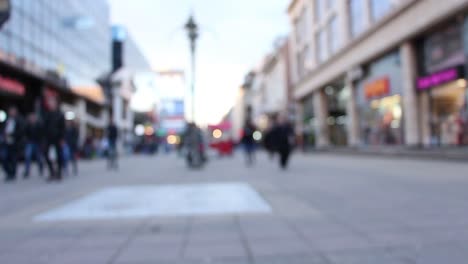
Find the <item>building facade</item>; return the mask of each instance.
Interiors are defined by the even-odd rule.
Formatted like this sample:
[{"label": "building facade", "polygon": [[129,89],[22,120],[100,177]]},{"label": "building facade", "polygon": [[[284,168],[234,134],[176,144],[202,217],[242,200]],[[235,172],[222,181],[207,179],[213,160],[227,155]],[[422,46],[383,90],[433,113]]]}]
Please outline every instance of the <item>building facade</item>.
[{"label": "building facade", "polygon": [[237,122],[244,124],[248,119],[252,122],[262,131],[266,130],[279,115],[283,115],[290,118],[291,120],[295,118],[295,107],[292,90],[292,69],[290,61],[290,45],[288,36],[277,39],[274,46],[274,50],[264,58],[259,66],[246,75],[244,82],[241,88],[241,97],[237,102],[242,104],[242,114],[237,116],[243,117],[242,122]]},{"label": "building facade", "polygon": [[297,130],[317,147],[344,146],[448,146],[463,145],[467,143],[468,117],[466,84],[467,26],[466,16],[468,1],[450,0],[443,1],[431,0],[328,0],[294,0],[288,10],[292,27],[291,50],[291,64],[293,69],[294,97],[300,104],[296,126]]},{"label": "building facade", "polygon": [[39,112],[45,107],[45,97],[59,97],[63,111],[69,112],[67,116],[77,118],[81,125],[81,131],[82,137],[98,128],[102,129],[106,119],[103,102],[90,98],[87,94],[75,93],[85,88],[100,89],[95,80],[99,75],[110,70],[110,43],[111,37],[109,29],[110,8],[106,0],[62,1],[44,1],[12,0],[11,16],[0,31],[0,111],[5,112],[9,106],[17,106],[22,113]]}]

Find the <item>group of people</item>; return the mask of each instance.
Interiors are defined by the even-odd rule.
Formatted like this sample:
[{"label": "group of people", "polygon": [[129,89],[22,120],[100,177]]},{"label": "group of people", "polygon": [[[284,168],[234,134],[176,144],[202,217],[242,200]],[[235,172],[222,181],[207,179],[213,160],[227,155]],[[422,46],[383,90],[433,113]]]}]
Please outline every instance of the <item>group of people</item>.
[{"label": "group of people", "polygon": [[[49,172],[47,181],[58,181],[62,180],[64,174],[70,174],[70,168],[74,176],[78,174],[77,160],[80,154],[79,141],[79,130],[78,123],[73,120],[67,121],[63,113],[60,109],[56,99],[50,99],[48,102],[46,111],[40,115],[36,113],[30,113],[25,119],[14,106],[8,109],[8,117],[0,126],[0,159],[5,175],[5,182],[11,182],[17,180],[18,168],[18,161],[22,156],[24,159],[24,168],[23,177],[27,179],[30,175],[31,167],[33,160],[37,163],[40,175],[42,176],[44,171],[44,163],[46,164]],[[117,169],[117,148],[118,130],[115,124],[111,121],[107,129],[108,149],[108,167],[111,169]]]},{"label": "group of people", "polygon": [[[263,142],[264,147],[269,153],[272,159],[276,153],[279,155],[279,164],[282,169],[286,169],[288,166],[289,159],[295,143],[293,126],[288,122],[286,118],[280,115],[272,124],[269,129],[264,133]],[[255,158],[256,140],[254,135],[257,130],[251,121],[247,121],[243,129],[243,133],[241,141],[245,151],[247,164],[250,165],[254,164]]]},{"label": "group of people", "polygon": [[77,173],[76,154],[78,143],[78,128],[74,122],[66,123],[64,115],[59,108],[56,100],[50,100],[49,105],[49,109],[40,117],[35,113],[30,113],[25,121],[19,113],[17,107],[10,107],[8,111],[8,117],[1,128],[0,139],[2,165],[5,173],[5,181],[9,182],[16,180],[17,176],[18,160],[23,149],[24,151],[25,170],[23,174],[24,178],[28,178],[30,174],[30,170],[32,161],[36,161],[38,165],[40,174],[43,175],[44,160],[49,170],[48,181],[60,181],[64,170],[68,161],[72,163],[74,173]]}]

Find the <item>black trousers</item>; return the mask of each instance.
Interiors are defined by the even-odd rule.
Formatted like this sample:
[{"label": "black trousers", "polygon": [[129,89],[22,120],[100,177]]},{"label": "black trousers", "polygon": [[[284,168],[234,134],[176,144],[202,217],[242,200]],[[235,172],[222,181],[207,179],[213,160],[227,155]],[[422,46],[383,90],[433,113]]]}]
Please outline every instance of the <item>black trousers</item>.
[{"label": "black trousers", "polygon": [[280,165],[283,169],[287,168],[291,152],[291,149],[289,148],[281,148],[280,150],[279,148],[280,161]]},{"label": "black trousers", "polygon": [[[54,141],[53,142],[49,142],[45,145],[44,154],[49,171],[51,180],[52,179],[61,179],[62,177],[63,163],[63,155],[61,143],[57,141],[58,142]],[[51,148],[55,151],[57,163],[57,168],[55,168],[54,163],[51,159],[49,151],[50,147]]]},{"label": "black trousers", "polygon": [[19,148],[20,147],[15,144],[10,144],[12,145],[7,145],[6,148],[5,158],[3,162],[3,168],[5,172],[6,176],[6,179],[10,180],[14,180],[16,177],[17,172],[17,168],[18,152]]}]

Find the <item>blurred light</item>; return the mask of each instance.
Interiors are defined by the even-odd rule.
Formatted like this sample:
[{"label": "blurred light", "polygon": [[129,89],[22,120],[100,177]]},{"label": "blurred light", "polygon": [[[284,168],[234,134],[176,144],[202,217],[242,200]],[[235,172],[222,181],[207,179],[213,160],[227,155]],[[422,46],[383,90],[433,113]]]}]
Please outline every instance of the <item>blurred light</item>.
[{"label": "blurred light", "polygon": [[76,114],[75,113],[71,111],[67,111],[65,114],[65,119],[69,121],[74,120],[76,118]]},{"label": "blurred light", "polygon": [[345,125],[347,122],[347,117],[345,116],[339,116],[336,121],[337,124],[340,125]]},{"label": "blurred light", "polygon": [[458,80],[458,84],[461,88],[465,88],[467,85],[467,81],[464,79],[460,79]]},{"label": "blurred light", "polygon": [[396,129],[400,128],[400,121],[398,120],[393,120],[391,123],[391,128]]},{"label": "blurred light", "polygon": [[212,136],[216,139],[220,139],[222,137],[223,133],[220,129],[215,129],[212,134],[214,135]]},{"label": "blurred light", "polygon": [[169,135],[167,138],[167,143],[171,145],[179,144],[177,143],[181,141],[180,140],[177,136],[173,135]]},{"label": "blurred light", "polygon": [[7,117],[7,113],[5,111],[1,110],[0,111],[0,123],[2,123],[6,121]]},{"label": "blurred light", "polygon": [[393,109],[393,114],[394,118],[399,120],[400,119],[402,118],[402,108],[399,106],[395,106]]},{"label": "blurred light", "polygon": [[154,128],[150,126],[149,126],[145,128],[144,134],[147,136],[152,136],[154,133]]},{"label": "blurred light", "polygon": [[254,140],[259,141],[262,139],[262,133],[259,131],[255,131],[253,134],[253,136]]},{"label": "blurred light", "polygon": [[140,124],[136,126],[135,129],[135,134],[138,136],[143,136],[145,132],[145,127],[142,125]]}]

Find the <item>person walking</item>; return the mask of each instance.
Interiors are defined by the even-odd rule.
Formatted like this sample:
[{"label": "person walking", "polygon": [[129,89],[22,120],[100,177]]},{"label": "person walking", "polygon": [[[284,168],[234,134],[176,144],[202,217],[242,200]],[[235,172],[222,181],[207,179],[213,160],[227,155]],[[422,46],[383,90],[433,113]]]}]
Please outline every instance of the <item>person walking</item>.
[{"label": "person walking", "polygon": [[2,130],[2,134],[4,139],[5,145],[5,150],[3,164],[3,168],[6,174],[5,179],[6,182],[10,182],[16,180],[17,172],[17,166],[18,154],[21,146],[21,142],[23,138],[23,121],[16,107],[11,107],[8,111],[8,117]]},{"label": "person walking", "polygon": [[242,133],[242,137],[241,142],[244,148],[244,149],[246,156],[246,161],[248,166],[250,166],[254,163],[255,159],[255,143],[254,134],[256,130],[254,125],[253,125],[251,121],[246,121]]},{"label": "person walking", "polygon": [[28,178],[30,174],[30,169],[31,163],[33,159],[37,162],[39,169],[39,173],[41,177],[43,174],[43,166],[42,151],[43,143],[44,129],[42,124],[35,113],[31,113],[28,117],[27,123],[25,129],[25,133],[26,143],[24,157],[25,155],[25,170],[23,176],[24,178]]},{"label": "person walking", "polygon": [[117,157],[118,159],[117,146],[117,141],[119,136],[119,132],[118,129],[113,120],[111,120],[107,128],[106,135],[107,133],[108,149],[108,154],[107,152],[108,158],[108,169],[118,169],[118,162]]},{"label": "person walking", "polygon": [[71,162],[73,173],[75,176],[79,173],[78,172],[77,160],[79,152],[79,132],[78,125],[76,121],[68,121],[66,124],[65,136],[65,140],[66,146],[68,149],[68,159],[67,161]]},{"label": "person walking", "polygon": [[278,152],[280,156],[280,166],[283,170],[287,168],[290,156],[293,146],[294,136],[294,132],[292,127],[290,124],[283,116],[279,116],[277,124],[273,129],[272,134],[272,139],[274,143],[275,148]]},{"label": "person walking", "polygon": [[[62,180],[62,176],[64,160],[63,151],[63,146],[65,142],[65,120],[63,112],[59,109],[58,102],[56,98],[48,98],[48,104],[49,110],[45,113],[44,122],[44,128],[48,130],[45,136],[45,142],[44,154],[47,164],[49,171],[49,176],[48,181],[58,181]],[[54,166],[54,160],[56,160],[57,166]]]}]

